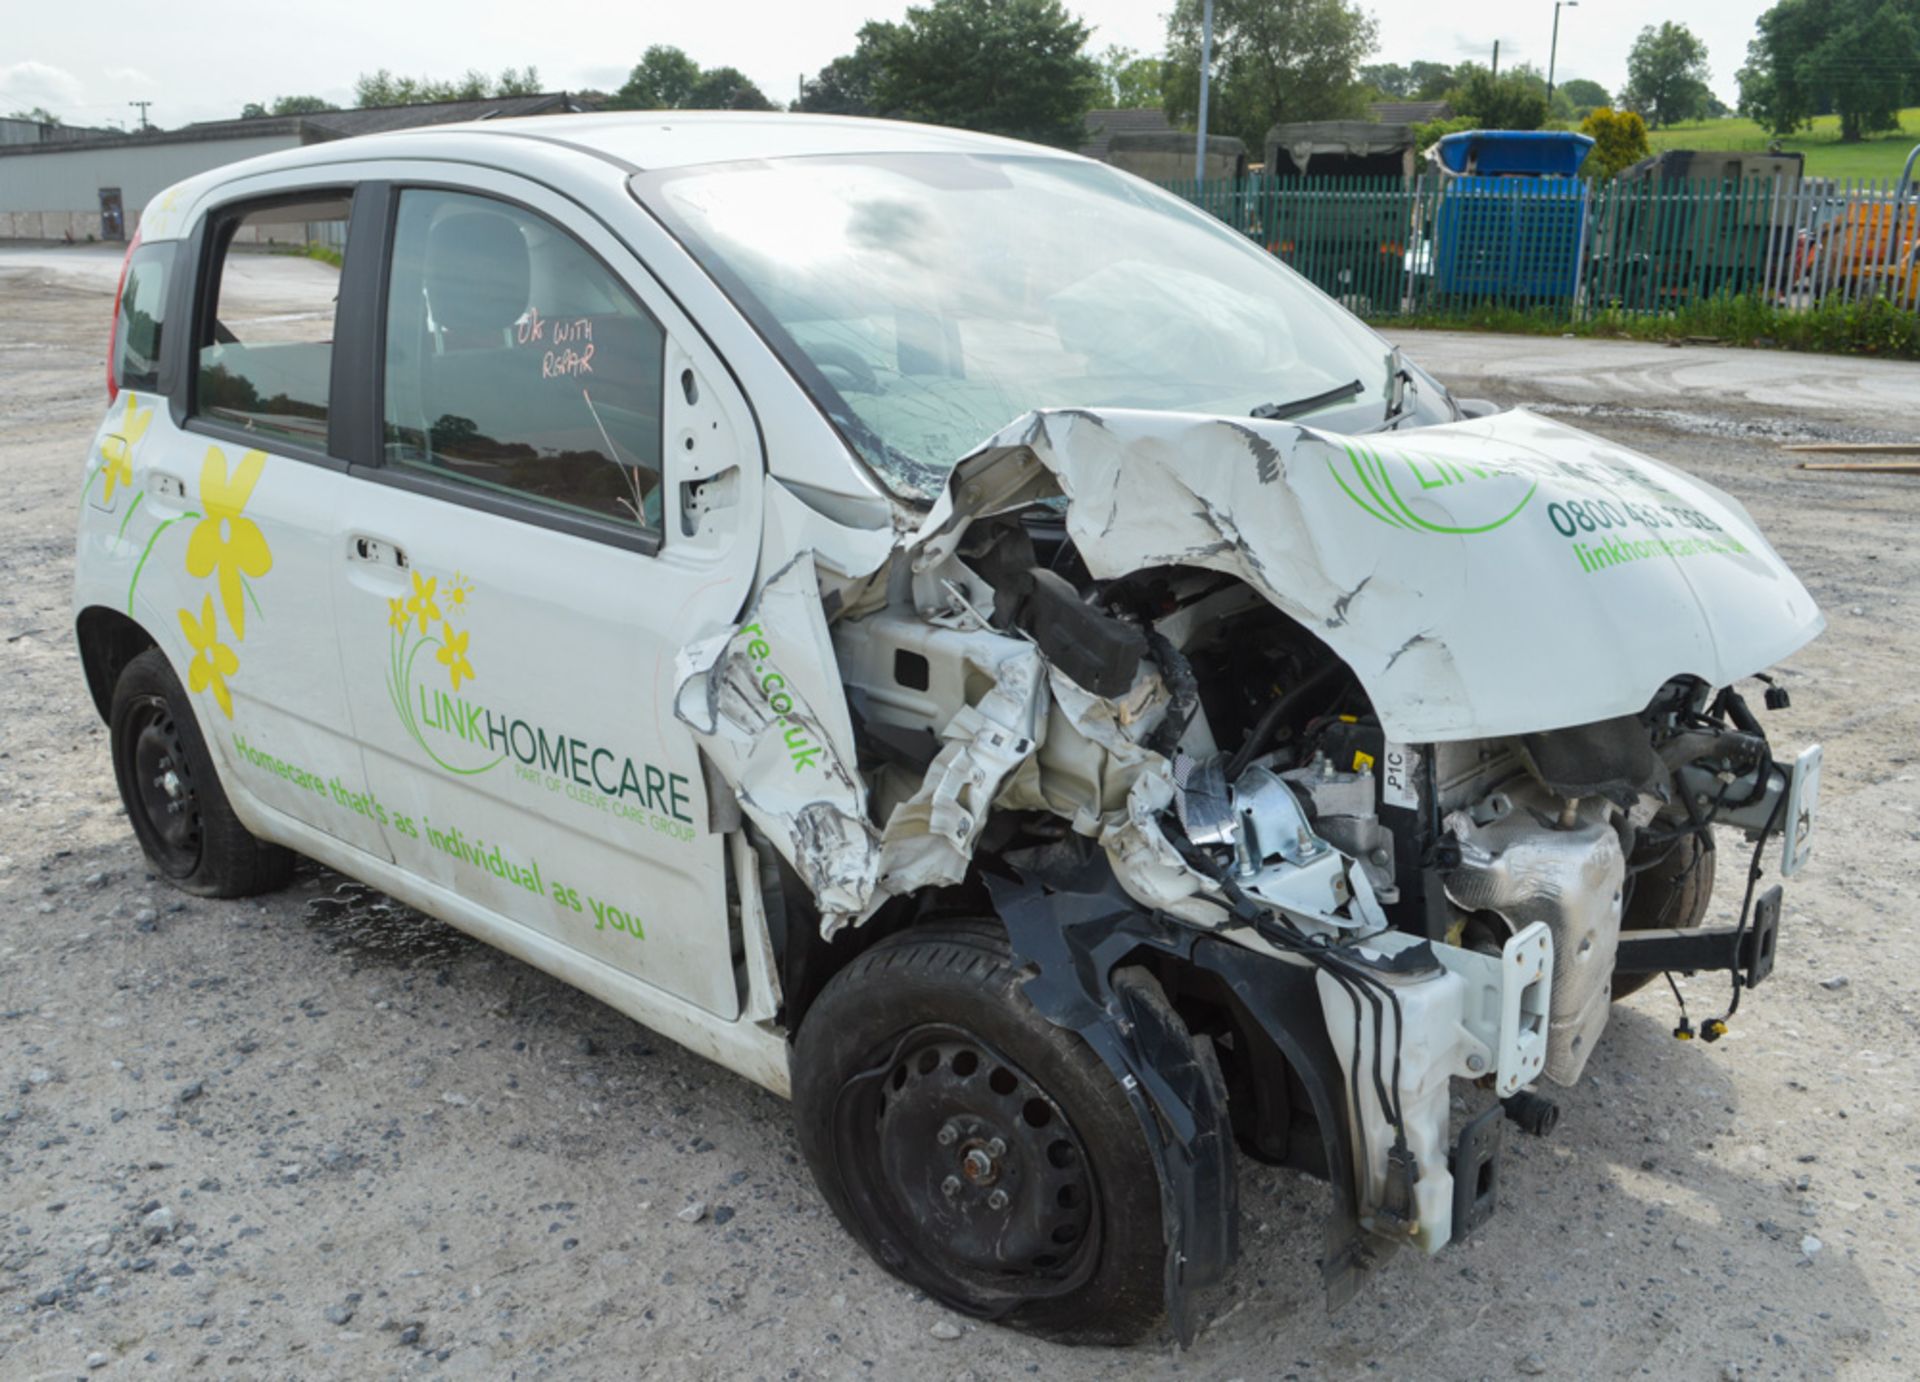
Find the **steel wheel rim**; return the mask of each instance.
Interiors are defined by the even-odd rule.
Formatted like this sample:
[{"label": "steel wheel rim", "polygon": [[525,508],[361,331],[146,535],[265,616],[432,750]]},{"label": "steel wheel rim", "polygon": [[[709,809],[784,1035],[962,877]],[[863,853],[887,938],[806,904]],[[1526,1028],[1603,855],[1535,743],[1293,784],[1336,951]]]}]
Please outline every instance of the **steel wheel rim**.
[{"label": "steel wheel rim", "polygon": [[971,1032],[950,1025],[913,1028],[843,1087],[835,1109],[835,1139],[842,1179],[856,1214],[877,1240],[883,1260],[945,1301],[971,1313],[996,1316],[1028,1300],[1069,1293],[1087,1281],[1099,1259],[1101,1198],[1085,1146],[1057,1099],[1016,1064]]},{"label": "steel wheel rim", "polygon": [[129,805],[138,830],[156,865],[170,878],[188,877],[199,864],[203,847],[204,827],[197,787],[174,714],[162,696],[142,696],[129,707],[124,725],[124,774],[129,786]]}]

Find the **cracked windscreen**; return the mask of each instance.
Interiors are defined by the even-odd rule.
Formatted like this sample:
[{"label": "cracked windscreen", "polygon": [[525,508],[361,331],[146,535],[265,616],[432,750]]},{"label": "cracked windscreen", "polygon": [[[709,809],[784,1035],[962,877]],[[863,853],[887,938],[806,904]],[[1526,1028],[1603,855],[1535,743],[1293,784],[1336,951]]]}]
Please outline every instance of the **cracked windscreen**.
[{"label": "cracked windscreen", "polygon": [[1379,422],[1387,391],[1386,347],[1379,337],[1303,279],[1217,220],[1146,184],[1085,161],[1041,157],[931,153],[787,159],[692,167],[636,176],[632,184],[743,309],[886,484],[905,498],[932,499],[952,465],[1012,419],[1034,408],[1106,407],[1245,416],[1255,409],[1329,393],[1325,406],[1297,416],[1316,424],[1357,428]]}]

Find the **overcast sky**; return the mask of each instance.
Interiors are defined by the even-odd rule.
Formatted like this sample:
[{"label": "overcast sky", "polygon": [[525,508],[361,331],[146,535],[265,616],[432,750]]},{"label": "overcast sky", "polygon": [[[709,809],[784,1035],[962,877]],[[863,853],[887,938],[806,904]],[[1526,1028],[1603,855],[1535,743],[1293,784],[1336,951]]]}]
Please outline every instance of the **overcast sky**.
[{"label": "overcast sky", "polygon": [[[797,78],[852,48],[855,31],[865,20],[899,18],[906,0],[702,0],[670,5],[653,0],[563,0],[557,4],[477,0],[335,0],[325,4],[263,4],[258,0],[190,0],[170,5],[103,0],[84,4],[3,0],[7,18],[0,25],[0,114],[38,104],[82,125],[138,120],[128,100],[150,99],[150,117],[163,127],[237,115],[245,102],[312,93],[348,105],[357,73],[384,66],[403,74],[452,77],[473,66],[488,71],[534,63],[547,89],[616,88],[648,44],[678,44],[705,66],[739,66],[777,100],[793,99]],[[1763,0],[1711,0],[1681,8],[1666,0],[1587,0],[1562,14],[1559,76],[1592,78],[1617,91],[1632,38],[1643,26],[1679,17],[1708,43],[1715,91],[1728,102]],[[1428,0],[1371,0],[1382,33],[1376,61],[1486,59],[1497,38],[1503,63],[1530,61],[1547,67],[1553,0],[1506,0],[1450,5]],[[1095,29],[1093,48],[1115,43],[1153,52],[1163,46],[1167,0],[1066,0]]]}]

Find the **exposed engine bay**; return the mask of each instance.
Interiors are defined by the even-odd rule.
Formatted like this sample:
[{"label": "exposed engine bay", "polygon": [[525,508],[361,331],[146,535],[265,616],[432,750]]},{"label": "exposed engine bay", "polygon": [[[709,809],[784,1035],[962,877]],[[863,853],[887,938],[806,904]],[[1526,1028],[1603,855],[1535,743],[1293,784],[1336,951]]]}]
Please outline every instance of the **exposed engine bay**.
[{"label": "exposed engine bay", "polygon": [[[1241,1144],[1274,1142],[1274,1158],[1349,1179],[1351,1224],[1375,1239],[1436,1251],[1491,1212],[1500,1103],[1455,1136],[1451,1080],[1515,1101],[1537,1080],[1573,1085],[1605,1030],[1625,937],[1698,929],[1710,899],[1716,826],[1740,829],[1759,847],[1779,835],[1783,875],[1805,861],[1817,787],[1818,749],[1781,763],[1734,685],[1818,633],[1818,610],[1730,499],[1641,457],[1523,413],[1421,431],[1419,456],[1369,451],[1289,425],[1073,412],[1024,418],[958,468],[943,503],[909,528],[826,537],[774,572],[741,627],[684,652],[679,706],[739,807],[805,884],[827,937],[937,891],[986,884],[1045,1001],[1116,932],[1216,971],[1290,1066],[1293,1132],[1317,1124],[1322,1150],[1302,1155],[1262,1121],[1274,1072],[1246,1069],[1247,1031],[1221,1035]],[[1310,978],[1318,1013],[1255,1001],[1215,942]],[[1778,889],[1756,906],[1751,881],[1724,961],[1738,989],[1770,952]],[[1113,1003],[1097,974],[1048,1015],[1089,1034]],[[1330,1235],[1329,1284],[1369,1252]],[[1201,1172],[1169,1154],[1168,1196]],[[795,766],[796,744],[828,746],[822,762]],[[1178,1126],[1180,1111],[1142,1104],[1142,1116]],[[1168,1260],[1204,1260],[1200,1246],[1174,1242]]]}]

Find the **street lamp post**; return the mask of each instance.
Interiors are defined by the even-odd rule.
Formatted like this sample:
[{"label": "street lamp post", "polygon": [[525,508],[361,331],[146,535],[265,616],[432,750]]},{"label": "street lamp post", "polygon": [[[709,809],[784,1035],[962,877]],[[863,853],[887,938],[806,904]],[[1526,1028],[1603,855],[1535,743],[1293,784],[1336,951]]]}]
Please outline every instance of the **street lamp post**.
[{"label": "street lamp post", "polygon": [[1553,25],[1546,95],[1550,106],[1555,84],[1555,69],[1557,54],[1557,40],[1561,9],[1577,7],[1580,0],[1555,0]]},{"label": "street lamp post", "polygon": [[1204,8],[1198,113],[1198,127],[1195,150],[1195,180],[1197,186],[1203,183],[1205,174],[1205,157],[1207,149],[1209,106],[1209,85],[1213,30],[1213,0],[1205,0]]}]

